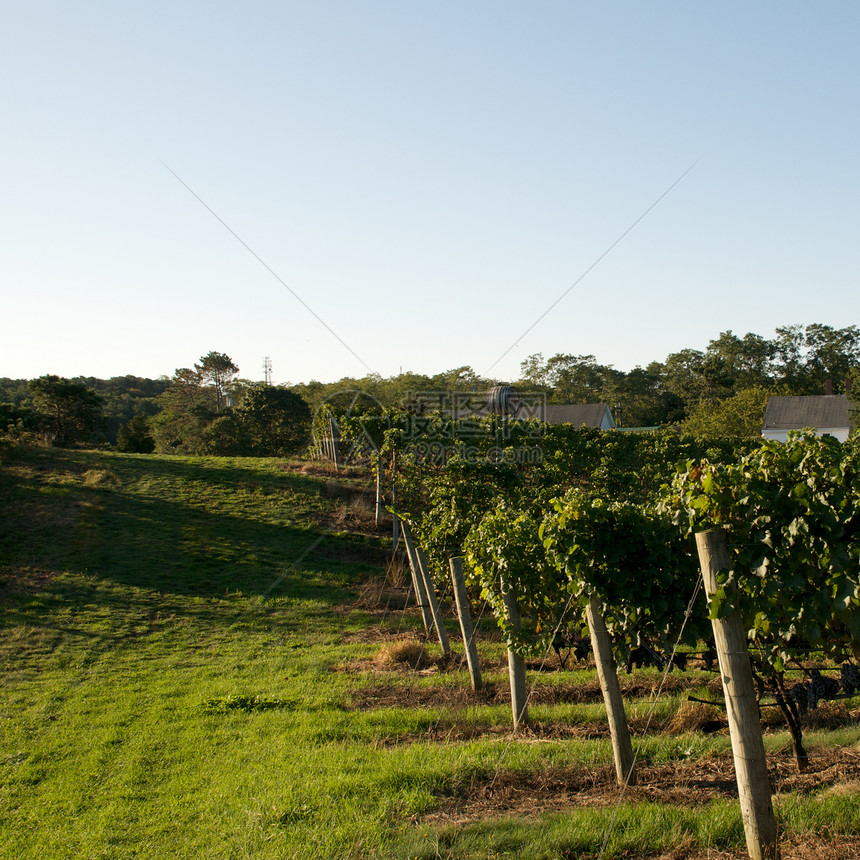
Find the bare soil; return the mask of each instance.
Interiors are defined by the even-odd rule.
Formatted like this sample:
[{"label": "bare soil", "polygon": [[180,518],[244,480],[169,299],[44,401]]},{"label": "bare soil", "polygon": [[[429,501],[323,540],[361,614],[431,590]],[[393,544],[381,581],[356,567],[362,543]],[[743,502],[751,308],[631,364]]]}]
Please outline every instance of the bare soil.
[{"label": "bare soil", "polygon": [[[473,692],[467,683],[432,687],[381,680],[358,688],[353,692],[352,707],[357,710],[370,710],[389,707],[466,708],[479,704],[501,704],[510,702],[510,687],[503,683],[490,683],[477,693]],[[551,683],[535,685],[530,691],[529,704],[598,703],[603,701],[598,681],[596,679],[583,683]],[[619,677],[623,695],[628,699],[649,698],[656,694],[659,682],[633,675]],[[663,688],[665,694],[686,690],[695,691],[704,698],[709,696],[706,681],[668,676]],[[342,672],[389,674],[393,670],[375,661],[356,661],[339,667]],[[436,668],[426,669],[417,673],[412,672],[407,664],[394,669],[404,675],[438,674],[441,670],[437,663]],[[459,670],[459,666],[454,664],[453,668]]]},{"label": "bare soil", "polygon": [[[601,807],[614,804],[622,797],[613,765],[597,769],[577,767],[540,772],[520,773],[502,769],[497,775],[452,788],[442,796],[440,806],[424,818],[428,821],[449,821],[460,824],[498,814],[528,816],[579,806]],[[649,802],[682,806],[697,806],[717,799],[738,797],[732,755],[725,754],[692,761],[637,765],[638,784],[628,787],[623,793],[624,802]],[[827,748],[810,754],[809,768],[802,773],[798,772],[792,755],[788,751],[769,756],[769,773],[776,803],[785,793],[805,794],[823,789],[856,790],[860,787],[860,748],[850,747],[835,749]]]},{"label": "bare soil", "polygon": [[[647,802],[689,807],[738,796],[731,755],[720,755],[697,761],[638,765],[638,784],[623,791],[617,785],[614,767],[557,769],[536,773],[519,773],[502,769],[497,774],[452,787],[441,795],[439,806],[420,820],[433,826],[460,826],[501,816],[528,818],[554,811],[561,812],[574,807],[609,807],[622,800],[627,803]],[[822,749],[810,755],[810,768],[803,773],[798,773],[792,756],[787,752],[769,757],[769,772],[776,806],[783,795],[808,793],[821,790],[856,791],[860,788],[860,748]],[[860,855],[860,837],[829,837],[819,834],[783,845],[783,860],[856,860]],[[691,860],[748,857],[746,850],[724,851],[688,846],[680,846],[668,853],[650,856],[657,860]],[[584,860],[588,855],[572,855]]]}]

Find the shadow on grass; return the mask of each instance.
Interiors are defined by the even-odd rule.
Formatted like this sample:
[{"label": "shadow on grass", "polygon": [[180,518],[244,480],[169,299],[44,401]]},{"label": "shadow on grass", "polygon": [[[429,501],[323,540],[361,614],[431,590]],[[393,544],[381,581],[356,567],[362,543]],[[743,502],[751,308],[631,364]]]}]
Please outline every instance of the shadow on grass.
[{"label": "shadow on grass", "polygon": [[[330,504],[322,490],[324,480],[285,471],[280,461],[157,457],[82,451],[39,451],[20,456],[16,469],[0,469],[0,491],[8,503],[0,513],[0,529],[6,534],[0,546],[0,579],[13,580],[20,570],[42,571],[39,588],[17,589],[14,580],[0,591],[7,622],[47,628],[53,613],[65,612],[63,631],[75,633],[74,612],[85,607],[105,610],[119,622],[110,633],[133,636],[143,617],[150,631],[165,617],[193,617],[202,624],[236,624],[239,611],[245,624],[269,624],[274,607],[302,603],[304,614],[350,600],[352,587],[368,574],[378,574],[383,557],[378,540],[356,535],[325,533],[311,526],[311,514]],[[93,635],[89,629],[80,629],[80,635]]]},{"label": "shadow on grass", "polygon": [[108,499],[92,534],[87,536],[79,555],[86,568],[116,582],[178,594],[217,595],[232,591],[272,598],[284,596],[301,597],[320,588],[335,589],[358,581],[369,567],[378,568],[378,548],[358,537],[326,533],[295,525],[261,521],[241,514],[200,509],[178,501],[150,500],[125,497],[118,506]]}]

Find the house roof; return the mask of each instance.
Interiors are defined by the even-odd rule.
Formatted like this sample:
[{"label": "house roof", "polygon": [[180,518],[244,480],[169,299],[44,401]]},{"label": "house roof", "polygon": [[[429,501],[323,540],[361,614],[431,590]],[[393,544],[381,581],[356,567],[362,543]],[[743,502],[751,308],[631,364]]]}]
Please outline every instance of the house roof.
[{"label": "house roof", "polygon": [[764,420],[763,431],[814,428],[854,428],[850,421],[848,398],[844,395],[812,395],[808,396],[773,396],[768,399]]},{"label": "house roof", "polygon": [[599,429],[602,425],[607,413],[612,426],[614,427],[614,421],[607,404],[602,403],[594,404],[547,404],[544,408],[544,419],[547,423],[556,424],[571,424],[577,427],[584,426]]},{"label": "house roof", "polygon": [[[546,404],[541,396],[540,402],[536,401],[520,406],[510,417],[523,420],[534,419],[552,424],[570,424],[577,428],[610,429],[616,426],[609,406],[605,403],[583,404]],[[481,401],[463,401],[455,411],[445,410],[446,413],[456,418],[483,418],[492,414],[491,406]]]}]

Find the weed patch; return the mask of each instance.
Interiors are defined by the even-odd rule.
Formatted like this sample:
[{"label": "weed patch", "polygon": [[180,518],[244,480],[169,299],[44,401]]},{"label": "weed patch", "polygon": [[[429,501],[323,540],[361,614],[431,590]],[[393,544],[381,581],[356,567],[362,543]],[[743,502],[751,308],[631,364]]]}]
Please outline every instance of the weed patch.
[{"label": "weed patch", "polygon": [[293,702],[274,697],[239,695],[228,695],[208,700],[200,706],[202,711],[209,714],[226,713],[236,711],[249,712],[277,709],[287,709],[295,707]]}]

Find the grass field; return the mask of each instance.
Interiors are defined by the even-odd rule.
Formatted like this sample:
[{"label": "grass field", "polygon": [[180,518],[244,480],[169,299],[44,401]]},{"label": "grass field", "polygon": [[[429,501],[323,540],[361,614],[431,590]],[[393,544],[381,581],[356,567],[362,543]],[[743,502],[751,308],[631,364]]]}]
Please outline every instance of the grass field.
[{"label": "grass field", "polygon": [[[532,665],[532,727],[512,739],[502,646],[485,624],[480,647],[489,689],[479,698],[470,693],[466,669],[443,661],[428,642],[429,664],[417,671],[384,656],[422,631],[418,614],[406,607],[403,571],[389,567],[391,541],[373,534],[362,490],[371,486],[359,473],[337,480],[282,461],[123,455],[103,452],[18,450],[0,468],[0,858],[202,858],[462,858],[741,857],[743,838],[726,731],[696,732],[684,686],[673,679],[645,732],[658,676],[646,671],[623,677],[642,770],[639,786],[618,797],[604,714],[590,669]],[[807,730],[812,769],[796,774],[787,736],[777,725],[766,736],[786,857],[846,858],[860,856],[860,724],[853,699],[824,710]],[[693,670],[684,682],[713,692],[713,676]]]}]

